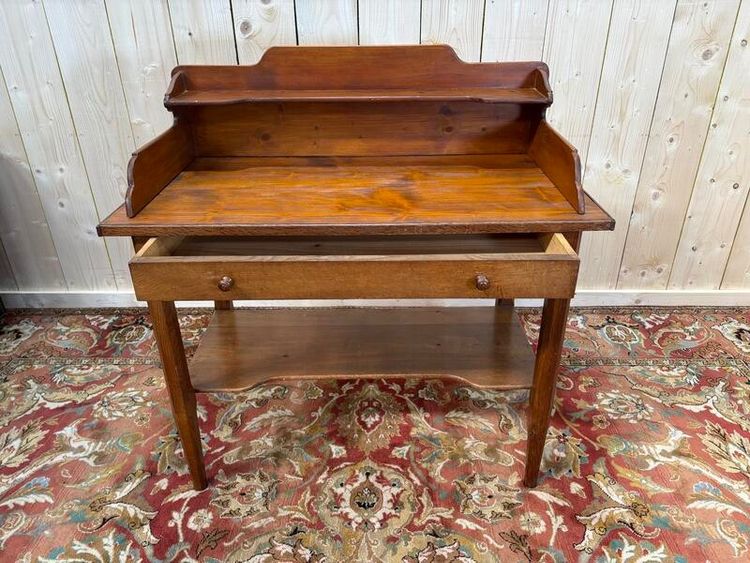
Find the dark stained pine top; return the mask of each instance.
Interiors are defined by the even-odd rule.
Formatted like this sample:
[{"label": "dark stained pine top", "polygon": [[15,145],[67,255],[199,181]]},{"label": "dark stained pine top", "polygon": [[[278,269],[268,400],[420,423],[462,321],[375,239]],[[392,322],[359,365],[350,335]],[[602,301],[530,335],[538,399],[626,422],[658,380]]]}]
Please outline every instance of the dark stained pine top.
[{"label": "dark stained pine top", "polygon": [[269,49],[257,65],[248,66],[176,66],[164,104],[176,117],[174,127],[135,153],[129,165],[127,202],[98,225],[102,236],[224,235],[235,236],[313,235],[317,236],[558,232],[612,229],[615,221],[581,190],[578,152],[545,122],[544,111],[553,101],[544,62],[465,63],[447,46],[380,47],[278,47]]}]

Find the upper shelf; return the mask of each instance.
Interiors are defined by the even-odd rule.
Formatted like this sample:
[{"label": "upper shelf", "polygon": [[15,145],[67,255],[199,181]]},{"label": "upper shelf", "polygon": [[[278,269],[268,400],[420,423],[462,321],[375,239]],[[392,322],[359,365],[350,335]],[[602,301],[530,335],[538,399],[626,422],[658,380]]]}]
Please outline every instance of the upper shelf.
[{"label": "upper shelf", "polygon": [[417,90],[413,89],[396,89],[340,90],[336,89],[320,90],[251,90],[247,89],[233,90],[187,90],[178,94],[165,98],[165,106],[170,109],[174,108],[207,105],[222,105],[235,103],[256,102],[302,101],[313,102],[362,102],[435,101],[442,102],[459,101],[489,103],[511,103],[550,104],[551,96],[533,87],[519,88],[475,87],[472,88],[438,88]]},{"label": "upper shelf", "polygon": [[547,66],[541,62],[467,63],[461,61],[450,47],[442,45],[427,46],[331,47],[274,47],[268,50],[257,64],[248,66],[219,66],[201,65],[179,66],[172,71],[172,79],[164,100],[165,106],[170,109],[199,106],[252,102],[283,101],[342,102],[346,101],[375,102],[400,101],[468,101],[489,103],[552,104],[552,93],[549,85]]}]

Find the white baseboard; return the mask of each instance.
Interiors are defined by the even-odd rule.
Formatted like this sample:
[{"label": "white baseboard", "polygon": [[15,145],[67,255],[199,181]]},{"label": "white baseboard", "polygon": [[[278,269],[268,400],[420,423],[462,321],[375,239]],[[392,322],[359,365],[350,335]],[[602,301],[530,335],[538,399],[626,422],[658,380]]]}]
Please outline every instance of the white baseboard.
[{"label": "white baseboard", "polygon": [[[580,290],[573,299],[572,306],[727,306],[750,307],[750,291],[720,290],[690,291],[670,291]],[[7,309],[28,308],[88,308],[111,307],[134,307],[145,306],[144,302],[136,300],[134,294],[129,292],[1,292],[0,296]],[[337,306],[448,306],[491,305],[495,300],[483,299],[398,299],[394,300],[297,300],[275,301],[235,301],[236,306],[259,307],[314,307]],[[192,307],[211,307],[210,301],[179,301],[177,306]],[[540,306],[542,301],[538,299],[516,299],[516,305],[521,307]]]},{"label": "white baseboard", "polygon": [[585,306],[589,307],[606,306],[667,306],[750,307],[750,290],[646,290],[581,290],[576,292],[576,296],[572,302],[573,306]]}]

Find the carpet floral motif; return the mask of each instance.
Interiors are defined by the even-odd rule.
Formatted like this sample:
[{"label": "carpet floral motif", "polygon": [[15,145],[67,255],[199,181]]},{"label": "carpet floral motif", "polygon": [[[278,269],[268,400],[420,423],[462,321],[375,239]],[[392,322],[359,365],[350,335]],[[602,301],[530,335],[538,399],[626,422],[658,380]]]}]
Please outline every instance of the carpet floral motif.
[{"label": "carpet floral motif", "polygon": [[[447,380],[425,379],[324,380],[265,385],[241,394],[200,394],[199,414],[210,486],[206,491],[193,491],[170,413],[148,315],[142,309],[8,312],[0,321],[0,561],[134,562],[138,561],[338,562],[456,563],[514,561],[750,561],[750,312],[736,309],[580,309],[571,311],[551,430],[547,438],[538,488],[522,487],[528,393],[480,390]],[[211,314],[205,310],[182,311],[180,321],[188,355],[193,353]],[[539,311],[523,310],[519,315],[532,343],[538,335]]]}]

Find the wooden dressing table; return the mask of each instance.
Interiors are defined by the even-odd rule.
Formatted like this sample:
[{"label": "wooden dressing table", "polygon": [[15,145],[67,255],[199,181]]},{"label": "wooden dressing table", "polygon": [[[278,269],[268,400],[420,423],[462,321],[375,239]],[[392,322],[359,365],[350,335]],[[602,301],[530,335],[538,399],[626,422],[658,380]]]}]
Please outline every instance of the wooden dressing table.
[{"label": "wooden dressing table", "polygon": [[[535,486],[553,399],[570,297],[574,295],[579,263],[578,244],[581,231],[613,229],[614,221],[581,189],[578,153],[545,122],[545,111],[552,102],[547,66],[540,62],[466,64],[447,46],[402,47],[274,47],[255,66],[183,66],[174,69],[164,105],[175,115],[173,127],[134,154],[129,166],[126,202],[98,226],[100,236],[132,236],[137,252],[130,265],[136,296],[148,302],[176,422],[196,490],[207,486],[196,413],[195,392],[244,390],[266,381],[315,377],[449,376],[477,386],[505,389],[531,388],[525,485]],[[498,299],[496,307],[233,310],[232,299],[387,298],[488,298]],[[214,300],[217,310],[189,367],[185,357],[174,300]],[[513,298],[545,298],[538,349],[535,359],[513,311]]]}]

